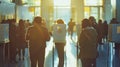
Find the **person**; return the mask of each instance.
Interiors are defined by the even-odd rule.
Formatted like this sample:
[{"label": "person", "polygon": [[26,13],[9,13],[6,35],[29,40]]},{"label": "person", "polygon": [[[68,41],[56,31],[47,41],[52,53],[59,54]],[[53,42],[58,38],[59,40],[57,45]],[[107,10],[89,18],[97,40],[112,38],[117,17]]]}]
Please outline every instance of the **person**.
[{"label": "person", "polygon": [[[27,46],[27,44],[25,38],[26,31],[25,24],[24,20],[20,19],[19,22],[17,29],[17,46],[18,50],[19,60],[24,60],[25,49]],[[22,54],[21,56],[21,49],[22,50]],[[22,55],[23,55],[23,57],[21,57]]]},{"label": "person", "polygon": [[103,24],[103,33],[104,37],[103,35],[104,40],[106,40],[107,42],[108,38],[107,35],[108,37],[108,25],[106,19]]},{"label": "person", "polygon": [[[59,64],[58,64],[58,67],[64,67],[64,47],[66,43],[66,40],[65,40],[66,39],[66,29],[65,29],[66,25],[64,24],[64,21],[62,19],[58,19],[56,22],[57,22],[58,25],[60,25],[60,26],[56,26],[56,24],[54,24],[54,26],[53,26],[53,40],[55,44],[55,47],[56,47],[58,54],[58,58],[59,58]],[[63,26],[63,27],[60,27]],[[62,24],[62,25],[61,24]],[[56,35],[56,36],[55,36]]]},{"label": "person", "polygon": [[16,20],[15,19],[11,19],[9,25],[9,33],[10,47],[10,62],[12,63],[16,63],[16,59],[17,49],[16,51],[17,48],[16,43],[17,45],[16,36],[17,38],[16,33],[17,29],[16,24],[15,26]]},{"label": "person", "polygon": [[90,16],[89,19],[90,26],[94,27],[98,33],[98,28],[95,17],[94,16]]},{"label": "person", "polygon": [[103,44],[102,41],[104,35],[103,32],[104,34],[103,28],[104,30],[102,21],[103,20],[99,19],[98,24],[98,44],[102,45]]},{"label": "person", "polygon": [[38,16],[34,18],[33,22],[33,26],[30,27],[27,32],[26,36],[26,40],[30,41],[29,42],[30,57],[31,63],[31,67],[36,67],[37,61],[38,63],[38,67],[44,67],[45,52],[46,45],[46,41],[49,41],[50,40],[50,36],[48,31],[46,27],[41,24],[43,24],[42,21],[42,17]]},{"label": "person", "polygon": [[79,37],[78,42],[79,47],[80,45],[80,52],[78,57],[81,59],[82,63],[82,67],[96,67],[96,58],[98,53],[97,52],[97,33],[95,29],[91,26],[90,27],[89,20],[87,19],[83,19],[82,22],[82,30]]},{"label": "person", "polygon": [[71,21],[73,20],[71,18],[68,24],[68,33],[71,37],[71,39],[72,39],[74,26],[75,26],[75,22]]},{"label": "person", "polygon": [[[115,52],[115,54],[113,60],[113,67],[118,67],[120,64],[120,59],[119,55],[120,47],[120,43],[119,42],[115,42],[115,48],[114,46]],[[112,18],[110,22],[110,24],[119,24],[119,23],[116,18]]]}]

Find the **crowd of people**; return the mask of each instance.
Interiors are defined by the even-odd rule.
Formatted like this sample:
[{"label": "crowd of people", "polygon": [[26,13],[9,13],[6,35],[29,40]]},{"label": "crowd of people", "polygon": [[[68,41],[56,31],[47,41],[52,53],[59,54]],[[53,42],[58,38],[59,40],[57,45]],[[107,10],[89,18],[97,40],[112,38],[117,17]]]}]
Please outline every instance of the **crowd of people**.
[{"label": "crowd of people", "polygon": [[[46,42],[47,41],[49,41],[51,36],[49,35],[54,35],[53,33],[49,33],[48,28],[47,30],[46,24],[43,19],[43,18],[38,16],[36,17],[35,17],[32,24],[30,24],[28,20],[26,21],[20,19],[18,25],[16,25],[16,21],[15,19],[4,21],[1,22],[3,23],[7,23],[9,24],[9,28],[10,50],[10,61],[14,63],[16,63],[16,55],[18,52],[19,56],[19,60],[24,60],[24,56],[23,58],[22,56],[21,58],[21,50],[23,51],[23,57],[24,55],[25,53],[24,49],[29,47],[30,53],[31,67],[36,67],[37,61],[38,63],[38,67],[44,67],[45,54]],[[97,49],[98,45],[103,45],[103,41],[108,39],[108,25],[107,21],[105,21],[103,22],[100,18],[97,23],[96,19],[92,16],[91,15],[88,19],[86,18],[81,21],[83,23],[81,24],[82,28],[80,35],[79,33],[78,42],[78,46],[80,46],[80,52],[78,56],[81,60],[82,62],[82,66],[85,67],[96,67],[96,59],[98,55],[98,53]],[[54,41],[56,49],[57,49],[59,59],[59,63],[58,67],[63,67],[64,65],[64,47],[66,43],[66,38],[65,40],[66,35],[62,36],[65,38],[61,39],[55,40],[57,39],[53,36]],[[73,20],[71,18],[68,24],[68,30],[65,31],[68,32],[71,37],[72,38],[74,31],[73,31],[75,26],[76,26],[75,22],[71,21]],[[54,23],[57,24],[65,24],[64,20],[60,19],[59,19]],[[118,24],[117,20],[114,18],[113,18],[110,23],[113,24]],[[120,49],[119,43],[115,43],[117,44],[115,46],[117,50]],[[58,30],[60,31],[60,27]],[[61,37],[56,37],[59,38]],[[77,32],[79,32],[78,30]]]}]

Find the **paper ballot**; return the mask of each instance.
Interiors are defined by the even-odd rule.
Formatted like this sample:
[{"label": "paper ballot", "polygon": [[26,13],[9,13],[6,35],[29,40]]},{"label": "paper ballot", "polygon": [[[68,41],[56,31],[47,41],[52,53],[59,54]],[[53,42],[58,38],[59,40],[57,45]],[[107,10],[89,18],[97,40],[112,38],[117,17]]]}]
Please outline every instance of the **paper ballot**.
[{"label": "paper ballot", "polygon": [[66,39],[66,25],[64,24],[54,24],[53,27],[53,36],[54,42],[64,42]]},{"label": "paper ballot", "polygon": [[3,43],[9,42],[9,24],[0,24],[0,42]]}]

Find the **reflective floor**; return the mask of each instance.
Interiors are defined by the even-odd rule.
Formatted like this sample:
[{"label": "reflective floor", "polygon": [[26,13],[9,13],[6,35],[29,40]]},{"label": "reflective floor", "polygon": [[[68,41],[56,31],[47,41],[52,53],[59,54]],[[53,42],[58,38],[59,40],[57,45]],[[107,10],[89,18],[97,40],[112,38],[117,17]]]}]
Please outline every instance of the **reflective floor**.
[{"label": "reflective floor", "polygon": [[[119,64],[120,60],[115,55],[114,56],[115,52],[113,48],[114,47],[114,43],[112,43],[104,42],[104,45],[102,45],[98,46],[99,55],[96,61],[97,63],[97,67],[120,67],[120,62]],[[82,67],[82,65],[80,59],[77,60],[77,47],[76,45],[77,37],[74,35],[73,39],[71,40],[70,36],[67,36],[66,39],[66,45],[64,51],[64,67]],[[51,40],[48,42],[47,43],[46,51],[45,60],[45,67],[57,67],[59,59],[58,60],[56,48],[54,46],[53,39],[51,36]],[[27,47],[26,50],[25,55],[26,53],[25,59],[24,61],[20,61],[16,64],[14,64],[6,63],[5,67],[30,67],[29,54]],[[79,53],[79,50],[78,51]]]}]

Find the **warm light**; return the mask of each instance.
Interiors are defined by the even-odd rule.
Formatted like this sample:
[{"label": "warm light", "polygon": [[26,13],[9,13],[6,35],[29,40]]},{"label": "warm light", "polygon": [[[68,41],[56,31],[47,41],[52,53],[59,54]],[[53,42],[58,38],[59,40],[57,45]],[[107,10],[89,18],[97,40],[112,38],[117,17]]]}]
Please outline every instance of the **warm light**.
[{"label": "warm light", "polygon": [[90,10],[90,8],[89,7],[85,7],[85,12],[89,12]]},{"label": "warm light", "polygon": [[37,6],[39,6],[41,4],[41,0],[34,0],[34,4]]},{"label": "warm light", "polygon": [[29,7],[29,12],[34,12],[35,10],[35,8],[33,7]]},{"label": "warm light", "polygon": [[54,6],[70,6],[71,2],[71,0],[54,0]]},{"label": "warm light", "polygon": [[103,0],[84,0],[85,5],[88,6],[92,6],[103,5]]}]

